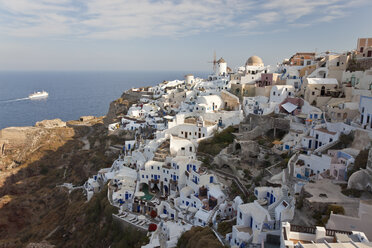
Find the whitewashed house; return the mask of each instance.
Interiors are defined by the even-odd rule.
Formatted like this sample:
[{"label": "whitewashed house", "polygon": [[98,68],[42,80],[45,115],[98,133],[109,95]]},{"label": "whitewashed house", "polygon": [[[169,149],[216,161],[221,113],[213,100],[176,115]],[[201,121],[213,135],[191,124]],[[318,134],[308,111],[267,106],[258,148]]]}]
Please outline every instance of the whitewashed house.
[{"label": "whitewashed house", "polygon": [[288,97],[294,96],[294,87],[290,85],[273,85],[270,92],[270,102],[282,103],[280,102],[282,102]]},{"label": "whitewashed house", "polygon": [[289,196],[286,186],[281,187],[283,188],[263,187],[259,187],[255,188],[255,195],[258,199],[251,203],[243,204],[238,206],[236,225],[233,226],[232,233],[226,235],[227,240],[229,240],[231,246],[244,246],[251,242],[254,243],[260,243],[265,240],[268,233],[277,234],[280,229],[280,225],[281,221],[288,221],[292,220],[294,213],[295,202],[294,198]]}]

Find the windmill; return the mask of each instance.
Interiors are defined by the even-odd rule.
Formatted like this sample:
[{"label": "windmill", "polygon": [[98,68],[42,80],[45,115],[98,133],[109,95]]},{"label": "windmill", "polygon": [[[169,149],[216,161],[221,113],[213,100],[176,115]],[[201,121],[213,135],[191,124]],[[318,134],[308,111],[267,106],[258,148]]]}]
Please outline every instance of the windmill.
[{"label": "windmill", "polygon": [[213,63],[213,71],[216,72],[216,66],[217,62],[216,57],[216,51],[214,51],[214,54],[213,61],[209,61],[208,63]]}]

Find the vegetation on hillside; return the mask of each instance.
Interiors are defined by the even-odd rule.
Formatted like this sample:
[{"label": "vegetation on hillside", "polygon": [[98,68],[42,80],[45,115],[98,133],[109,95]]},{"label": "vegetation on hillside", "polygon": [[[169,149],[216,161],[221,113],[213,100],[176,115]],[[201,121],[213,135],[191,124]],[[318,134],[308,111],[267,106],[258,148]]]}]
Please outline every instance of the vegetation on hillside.
[{"label": "vegetation on hillside", "polygon": [[70,193],[63,187],[56,186],[68,182],[79,187],[91,176],[97,173],[99,169],[111,165],[117,155],[109,156],[103,152],[109,143],[107,135],[107,129],[102,125],[98,124],[93,127],[88,139],[98,141],[96,146],[91,145],[89,150],[82,150],[83,143],[80,139],[89,133],[87,127],[79,126],[68,128],[48,130],[47,136],[41,136],[36,149],[26,156],[27,159],[6,178],[0,184],[0,247],[23,247],[31,242],[38,243],[45,239],[48,243],[61,247],[140,247],[146,240],[146,235],[135,229],[127,228],[123,230],[111,215],[117,210],[110,205],[107,199],[107,189],[96,195],[88,203],[82,190],[75,190]]},{"label": "vegetation on hillside", "polygon": [[212,137],[204,140],[199,143],[198,150],[199,153],[203,153],[215,156],[223,149],[233,142],[235,137],[232,133],[237,131],[237,129],[231,126],[227,127],[227,128],[220,132],[216,132]]},{"label": "vegetation on hillside", "polygon": [[368,159],[368,155],[369,151],[370,150],[366,149],[361,151],[360,152],[355,159],[354,165],[353,166],[348,172],[348,177],[349,177],[355,172],[360,170],[361,169],[365,169],[367,164]]},{"label": "vegetation on hillside", "polygon": [[232,232],[232,227],[236,224],[236,220],[235,219],[231,221],[224,221],[218,224],[218,226],[217,231],[223,236],[227,236],[225,235]]},{"label": "vegetation on hillside", "polygon": [[208,227],[193,227],[188,231],[182,234],[178,241],[177,246],[177,248],[216,248],[223,247],[214,234],[212,230]]}]

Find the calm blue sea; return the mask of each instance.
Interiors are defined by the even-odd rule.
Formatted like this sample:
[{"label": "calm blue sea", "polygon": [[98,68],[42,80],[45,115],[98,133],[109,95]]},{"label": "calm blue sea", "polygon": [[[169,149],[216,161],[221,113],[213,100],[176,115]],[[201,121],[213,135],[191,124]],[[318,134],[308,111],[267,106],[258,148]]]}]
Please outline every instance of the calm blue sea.
[{"label": "calm blue sea", "polygon": [[[65,121],[78,119],[81,115],[88,115],[101,116],[106,114],[108,110],[110,102],[119,97],[124,91],[133,87],[148,86],[155,85],[165,80],[183,79],[188,72],[148,72],[129,71],[125,72],[0,72],[0,129],[11,126],[30,126],[41,120],[59,118]],[[43,90],[49,92],[49,98],[42,100],[32,100],[26,99],[30,93]],[[206,78],[208,73],[204,72],[194,73],[194,75]]]}]

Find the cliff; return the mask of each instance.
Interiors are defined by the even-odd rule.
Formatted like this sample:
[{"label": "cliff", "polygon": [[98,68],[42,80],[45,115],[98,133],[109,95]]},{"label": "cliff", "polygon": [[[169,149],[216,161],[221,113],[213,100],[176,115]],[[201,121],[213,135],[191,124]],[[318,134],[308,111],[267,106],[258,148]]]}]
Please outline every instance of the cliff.
[{"label": "cliff", "polygon": [[121,95],[121,97],[110,103],[109,109],[107,114],[104,119],[104,123],[106,126],[112,123],[119,121],[118,116],[122,114],[123,115],[127,114],[127,112],[131,105],[138,102],[140,98],[144,95],[150,94],[149,92],[145,91],[134,91],[128,90]]},{"label": "cliff", "polygon": [[145,237],[134,230],[126,230],[124,234],[120,228],[112,219],[111,214],[117,210],[108,203],[105,191],[93,197],[88,204],[82,190],[77,189],[69,193],[67,189],[58,185],[68,182],[76,186],[80,186],[101,168],[110,166],[117,156],[108,150],[111,144],[120,141],[124,141],[123,136],[108,136],[102,118],[95,118],[88,121],[73,121],[64,123],[57,120],[40,122],[34,127],[15,127],[0,130],[0,247],[54,247],[138,247],[142,244]]}]

